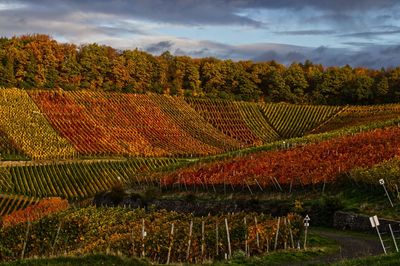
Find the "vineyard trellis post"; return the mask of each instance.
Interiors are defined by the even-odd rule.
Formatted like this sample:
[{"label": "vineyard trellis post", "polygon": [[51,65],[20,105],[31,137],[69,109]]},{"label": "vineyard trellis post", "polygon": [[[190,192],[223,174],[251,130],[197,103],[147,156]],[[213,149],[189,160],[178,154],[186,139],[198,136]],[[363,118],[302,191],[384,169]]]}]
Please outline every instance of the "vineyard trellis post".
[{"label": "vineyard trellis post", "polygon": [[274,250],[275,250],[277,249],[278,239],[280,228],[280,217],[278,217],[277,225],[277,229],[275,237]]},{"label": "vineyard trellis post", "polygon": [[258,252],[260,248],[259,234],[258,229],[258,224],[257,217],[254,217],[256,232],[256,241]]},{"label": "vineyard trellis post", "polygon": [[186,259],[187,263],[189,261],[190,253],[191,243],[192,237],[193,221],[192,219],[190,222],[189,233],[188,243],[187,252]]},{"label": "vineyard trellis post", "polygon": [[232,256],[231,244],[230,240],[229,227],[228,222],[226,217],[225,219],[225,223],[227,236],[228,248],[228,252],[229,258],[228,256],[229,260]]},{"label": "vineyard trellis post", "polygon": [[61,220],[57,229],[56,235],[51,249],[51,256],[55,255],[54,254],[54,250],[59,236],[61,229],[62,225],[62,221]]},{"label": "vineyard trellis post", "polygon": [[170,263],[170,259],[172,250],[173,243],[174,229],[174,223],[172,223],[171,226],[170,238],[170,242],[168,252],[167,260],[166,264],[169,264]]},{"label": "vineyard trellis post", "polygon": [[28,240],[30,229],[31,224],[28,218],[27,225],[26,233],[25,237],[23,247],[21,254],[21,260],[25,259],[24,258],[26,248]]}]

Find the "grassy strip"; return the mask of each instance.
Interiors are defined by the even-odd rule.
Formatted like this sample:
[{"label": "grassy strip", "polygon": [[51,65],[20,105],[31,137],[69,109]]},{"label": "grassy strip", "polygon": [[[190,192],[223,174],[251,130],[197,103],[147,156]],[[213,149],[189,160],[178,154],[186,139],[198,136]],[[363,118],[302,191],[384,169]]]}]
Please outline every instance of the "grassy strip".
[{"label": "grassy strip", "polygon": [[147,261],[141,260],[134,258],[127,258],[118,256],[110,255],[86,255],[81,257],[58,257],[54,258],[34,259],[19,260],[17,261],[2,263],[0,265],[9,266],[17,266],[21,265],[38,266],[44,265],[53,266],[72,266],[76,265],[81,266],[94,266],[99,265],[122,266],[135,265],[140,266],[151,265]]},{"label": "grassy strip", "polygon": [[393,254],[385,255],[373,256],[365,258],[350,260],[346,260],[333,264],[330,265],[334,266],[362,266],[369,265],[390,266],[395,266],[399,265],[400,261],[400,254],[398,253],[391,253]]}]

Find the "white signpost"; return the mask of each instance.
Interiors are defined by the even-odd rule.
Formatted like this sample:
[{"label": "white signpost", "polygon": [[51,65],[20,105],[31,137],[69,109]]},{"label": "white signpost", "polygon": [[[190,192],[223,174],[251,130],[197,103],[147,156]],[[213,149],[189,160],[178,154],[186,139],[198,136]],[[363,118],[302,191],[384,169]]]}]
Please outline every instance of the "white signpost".
[{"label": "white signpost", "polygon": [[308,234],[309,221],[311,220],[309,216],[310,215],[306,215],[306,216],[303,221],[304,222],[305,232],[304,245],[304,249],[306,249],[307,245],[306,246],[307,240],[307,232]]},{"label": "white signpost", "polygon": [[388,198],[392,208],[393,207],[394,207],[393,203],[387,190],[385,186],[385,182],[384,179],[380,179],[379,182],[380,185],[382,185]]},{"label": "white signpost", "polygon": [[377,215],[371,217],[369,217],[372,228],[376,228],[377,233],[381,243],[383,250],[385,254],[387,253],[380,233],[379,230],[378,226],[380,225]]}]

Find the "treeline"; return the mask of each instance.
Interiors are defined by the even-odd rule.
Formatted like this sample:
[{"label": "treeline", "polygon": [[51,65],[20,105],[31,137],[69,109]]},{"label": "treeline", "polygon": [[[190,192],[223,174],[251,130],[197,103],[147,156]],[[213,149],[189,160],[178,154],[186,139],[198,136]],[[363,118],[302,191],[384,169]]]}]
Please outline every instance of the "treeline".
[{"label": "treeline", "polygon": [[377,70],[363,68],[341,67],[327,67],[307,61],[303,63],[294,63],[287,67],[274,61],[264,62],[221,60],[214,58],[197,59],[184,56],[174,56],[168,52],[155,56],[141,50],[118,50],[108,46],[93,44],[77,45],[65,43],[59,43],[46,35],[27,35],[13,38],[0,38],[0,87],[15,87],[27,89],[36,88],[75,90],[82,89],[140,93],[151,92],[175,95],[215,97],[254,101],[302,103],[327,104],[380,104],[400,101],[400,67]]}]

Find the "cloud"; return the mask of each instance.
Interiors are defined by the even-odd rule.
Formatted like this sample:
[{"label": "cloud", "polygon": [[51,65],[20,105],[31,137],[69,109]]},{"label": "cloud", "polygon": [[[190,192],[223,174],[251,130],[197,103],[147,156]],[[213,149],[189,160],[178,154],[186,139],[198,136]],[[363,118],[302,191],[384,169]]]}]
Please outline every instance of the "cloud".
[{"label": "cloud", "polygon": [[334,30],[297,30],[295,31],[281,31],[275,32],[276,34],[293,35],[331,35],[336,33],[336,31]]},{"label": "cloud", "polygon": [[[400,52],[400,45],[377,45],[370,43],[365,43],[357,49],[339,48],[333,48],[324,46],[316,47],[310,47],[272,43],[262,43],[247,45],[230,45],[207,41],[196,41],[176,38],[167,42],[169,49],[173,54],[180,55],[186,55],[196,57],[206,57],[211,56],[223,59],[246,60],[250,59],[258,62],[274,60],[284,64],[289,65],[295,61],[300,62],[307,60],[327,66],[339,66],[350,65],[354,67],[368,67],[378,69],[382,67],[388,67],[400,65],[400,58],[398,55]],[[153,44],[155,46],[164,42],[160,41]],[[151,43],[146,47],[153,47]]]},{"label": "cloud", "polygon": [[376,38],[380,36],[391,35],[396,35],[400,33],[400,29],[396,29],[396,30],[375,31],[355,32],[357,33],[343,34],[339,36],[342,37],[354,37],[359,38],[372,39]]},{"label": "cloud", "polygon": [[172,46],[173,45],[171,41],[160,41],[160,42],[153,44],[150,45],[145,48],[145,49],[147,52],[159,54],[169,50],[171,50]]},{"label": "cloud", "polygon": [[[45,0],[0,0],[0,35],[9,36],[31,33],[41,33],[48,34],[59,40],[71,42],[78,44],[95,42],[112,46],[119,49],[131,49],[138,48],[158,55],[167,50],[175,54],[197,57],[213,56],[220,58],[231,58],[235,60],[251,59],[259,61],[272,59],[287,64],[308,59],[326,65],[341,65],[350,64],[354,66],[363,65],[378,68],[385,66],[399,65],[398,46],[388,44],[399,43],[395,35],[400,33],[399,23],[400,1],[394,0],[271,0],[119,0],[112,1],[106,0],[91,1],[87,0],[67,0],[63,1]],[[310,47],[292,44],[308,42]]]}]

